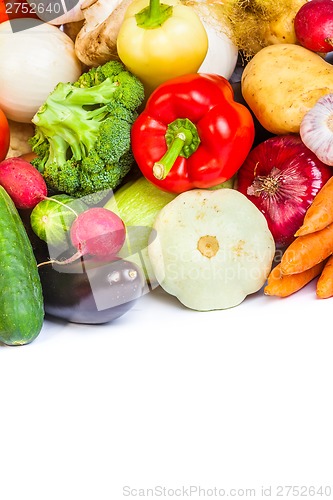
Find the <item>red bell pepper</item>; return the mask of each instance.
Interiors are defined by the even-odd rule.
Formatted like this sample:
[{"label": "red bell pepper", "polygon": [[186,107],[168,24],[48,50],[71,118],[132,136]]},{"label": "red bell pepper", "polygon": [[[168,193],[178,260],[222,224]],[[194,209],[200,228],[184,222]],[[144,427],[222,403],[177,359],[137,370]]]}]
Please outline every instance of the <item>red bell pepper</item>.
[{"label": "red bell pepper", "polygon": [[135,160],[144,176],[154,184],[163,190],[176,193],[180,193],[195,188],[208,188],[219,185],[232,177],[242,165],[252,146],[255,134],[254,123],[250,111],[243,105],[234,101],[234,94],[230,83],[222,76],[210,74],[188,74],[168,81],[160,85],[150,96],[143,111],[134,122],[131,133],[132,149]]}]

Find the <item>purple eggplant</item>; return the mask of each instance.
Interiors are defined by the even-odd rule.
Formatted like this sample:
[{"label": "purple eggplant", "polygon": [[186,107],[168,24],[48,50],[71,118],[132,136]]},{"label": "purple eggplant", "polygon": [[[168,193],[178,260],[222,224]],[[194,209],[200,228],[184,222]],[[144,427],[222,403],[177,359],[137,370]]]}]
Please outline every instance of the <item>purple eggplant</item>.
[{"label": "purple eggplant", "polygon": [[109,262],[98,261],[91,259],[80,259],[70,264],[46,264],[39,267],[39,273],[42,285],[44,300],[45,314],[74,323],[89,324],[100,324],[110,322],[123,315],[132,308],[136,301],[143,295],[146,283],[141,270],[133,263],[126,260],[120,259]]},{"label": "purple eggplant", "polygon": [[51,318],[53,317],[75,323],[88,324],[100,324],[110,322],[121,316],[131,309],[139,298],[149,290],[142,270],[133,263],[125,259],[119,259],[107,262],[92,258],[84,257],[69,264],[60,264],[50,263],[50,259],[63,260],[74,252],[74,248],[68,248],[64,254],[60,255],[57,247],[50,246],[36,236],[31,227],[30,220],[31,210],[21,210],[20,214],[33,248],[36,260],[39,265],[39,274],[42,286],[45,314]]}]

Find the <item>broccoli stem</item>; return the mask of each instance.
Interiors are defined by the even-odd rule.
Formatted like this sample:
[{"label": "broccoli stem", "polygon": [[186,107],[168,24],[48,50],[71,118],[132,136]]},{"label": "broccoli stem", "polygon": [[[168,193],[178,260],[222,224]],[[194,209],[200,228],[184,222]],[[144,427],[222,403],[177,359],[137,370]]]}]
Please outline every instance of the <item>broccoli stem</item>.
[{"label": "broccoli stem", "polygon": [[89,88],[85,87],[75,87],[69,83],[59,83],[53,93],[52,93],[48,102],[52,102],[58,103],[63,101],[67,105],[80,105],[82,106],[98,104],[108,104],[112,99],[115,91],[119,89],[120,83],[108,78],[99,84]]},{"label": "broccoli stem", "polygon": [[67,155],[68,145],[66,141],[60,137],[58,136],[54,136],[50,142],[49,152],[49,156],[46,164],[52,163],[56,163],[60,164],[64,163],[67,159]]},{"label": "broccoli stem", "polygon": [[[69,146],[71,150],[72,156],[75,160],[82,160],[94,146],[101,122],[110,114],[107,105],[112,99],[113,95],[120,85],[107,79],[101,83],[91,88],[83,88],[75,87],[68,83],[59,83],[46,102],[32,120],[35,125],[43,129],[44,134],[47,138],[55,151],[62,153],[65,160],[69,158],[67,152]],[[99,104],[106,104],[95,108],[93,106]],[[66,141],[67,147],[63,152],[65,145]],[[92,106],[92,109],[87,109],[87,107]],[[48,162],[52,161],[51,157]]]}]

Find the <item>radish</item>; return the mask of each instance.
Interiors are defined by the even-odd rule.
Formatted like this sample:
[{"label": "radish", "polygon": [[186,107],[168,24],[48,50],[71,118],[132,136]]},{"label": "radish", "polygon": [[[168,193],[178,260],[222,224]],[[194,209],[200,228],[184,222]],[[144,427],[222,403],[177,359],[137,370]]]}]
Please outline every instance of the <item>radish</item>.
[{"label": "radish", "polygon": [[333,51],[333,0],[312,0],[302,5],[296,14],[294,22],[295,35],[300,44],[311,51],[327,53]]},{"label": "radish", "polygon": [[61,197],[53,196],[49,197],[47,185],[41,173],[28,161],[21,157],[11,157],[0,162],[0,185],[4,188],[11,198],[17,209],[34,209],[42,201],[50,201],[72,212],[77,216],[76,211],[65,203],[61,201]]},{"label": "radish", "polygon": [[[102,258],[110,257],[114,257],[122,247],[125,241],[126,233],[125,226],[121,218],[113,212],[105,208],[99,207],[92,207],[78,214],[72,209],[71,209],[76,217],[70,229],[70,236],[72,244],[78,251],[72,257],[58,263],[64,264],[69,263],[87,254]],[[30,209],[36,207],[42,200],[51,200],[67,208],[66,204],[55,198],[47,196],[47,186],[43,177],[38,170],[26,160],[18,157],[6,159],[0,163],[0,183],[12,199],[15,205],[19,209]]]},{"label": "radish", "polygon": [[93,207],[79,214],[71,226],[70,235],[72,243],[78,250],[81,255],[89,254],[100,257],[115,256],[124,244],[126,231],[124,224],[121,218],[113,212],[101,207]]},{"label": "radish", "polygon": [[28,209],[33,208],[42,200],[46,199],[48,192],[46,183],[43,177],[39,171],[25,159],[17,157],[8,158],[0,162],[0,183],[9,195],[18,209]]},{"label": "radish", "polygon": [[[121,218],[113,212],[107,209],[100,207],[92,207],[78,214],[70,229],[70,237],[72,245],[77,249],[76,253],[70,257],[64,260],[52,260],[51,263],[58,264],[69,264],[82,257],[89,255],[104,259],[111,259],[115,258],[125,242],[126,232],[125,226]],[[38,266],[49,263],[51,261],[39,264]]]}]

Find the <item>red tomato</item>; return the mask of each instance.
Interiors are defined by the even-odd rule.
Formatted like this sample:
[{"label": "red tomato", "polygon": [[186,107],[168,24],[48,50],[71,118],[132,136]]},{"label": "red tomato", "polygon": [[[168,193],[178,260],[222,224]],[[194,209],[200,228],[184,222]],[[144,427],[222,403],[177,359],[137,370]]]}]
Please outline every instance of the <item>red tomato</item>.
[{"label": "red tomato", "polygon": [[0,0],[0,23],[9,20],[17,18],[33,18],[38,19],[38,17],[34,10],[26,0]]},{"label": "red tomato", "polygon": [[4,2],[4,1],[1,0],[0,3],[0,23],[1,23],[9,19],[7,14],[6,11],[6,6]]},{"label": "red tomato", "polygon": [[2,110],[0,108],[0,161],[4,160],[5,159],[8,152],[10,141],[10,131],[8,122],[6,117]]}]

